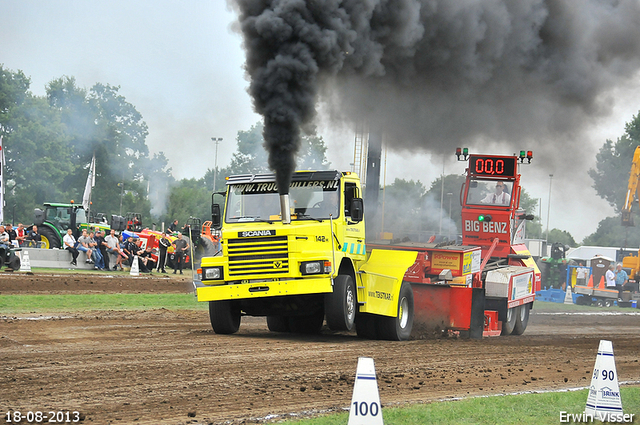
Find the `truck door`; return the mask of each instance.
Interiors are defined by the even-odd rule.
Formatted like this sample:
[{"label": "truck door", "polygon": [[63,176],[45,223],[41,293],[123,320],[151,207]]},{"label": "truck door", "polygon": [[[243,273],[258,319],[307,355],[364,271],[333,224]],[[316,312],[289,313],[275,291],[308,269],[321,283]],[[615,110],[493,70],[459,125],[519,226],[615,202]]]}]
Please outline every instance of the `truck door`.
[{"label": "truck door", "polygon": [[364,259],[366,251],[365,242],[365,229],[364,220],[357,222],[351,221],[351,201],[355,198],[360,198],[360,191],[356,184],[347,182],[345,183],[342,202],[342,209],[346,222],[344,234],[344,242],[341,250],[350,257],[356,260],[360,260]]}]

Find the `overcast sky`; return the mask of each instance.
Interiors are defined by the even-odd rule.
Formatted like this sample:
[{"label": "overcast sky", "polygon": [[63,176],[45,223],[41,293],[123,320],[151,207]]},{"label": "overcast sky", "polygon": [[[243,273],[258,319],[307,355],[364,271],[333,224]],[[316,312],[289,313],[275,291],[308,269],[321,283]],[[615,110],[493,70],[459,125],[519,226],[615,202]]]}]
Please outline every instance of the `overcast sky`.
[{"label": "overcast sky", "polygon": [[[216,149],[210,137],[224,138],[218,149],[218,166],[226,166],[236,148],[237,131],[248,129],[261,118],[253,112],[250,98],[246,91],[248,83],[243,70],[244,55],[241,37],[233,28],[236,17],[223,0],[181,1],[152,0],[68,1],[3,0],[0,18],[0,63],[10,70],[21,70],[32,79],[31,91],[37,95],[44,95],[47,82],[64,75],[75,77],[78,85],[87,89],[98,82],[121,87],[120,92],[143,116],[149,127],[148,145],[151,152],[164,152],[176,178],[201,178],[208,168],[214,168]],[[550,226],[568,230],[578,241],[596,230],[598,221],[613,214],[613,210],[595,194],[587,170],[595,165],[595,154],[608,137],[614,140],[624,133],[624,125],[638,112],[640,88],[636,84],[611,93],[612,113],[593,124],[590,140],[584,140],[581,169],[570,173],[536,161],[523,168],[523,184],[533,198],[541,198],[543,223],[546,228],[549,193],[549,174],[554,174],[552,185]],[[433,157],[424,152],[392,152],[388,154],[386,181],[391,182],[397,177],[422,181],[427,186],[445,170],[446,174],[464,172],[464,165],[455,161],[454,155]],[[329,148],[328,157],[334,167],[346,171],[353,160],[354,128],[339,128],[323,120],[321,114],[318,123],[320,132]],[[496,151],[483,153],[511,154],[513,149],[496,147]],[[536,146],[521,146],[525,149],[536,150]],[[567,162],[577,160],[568,156]]]}]

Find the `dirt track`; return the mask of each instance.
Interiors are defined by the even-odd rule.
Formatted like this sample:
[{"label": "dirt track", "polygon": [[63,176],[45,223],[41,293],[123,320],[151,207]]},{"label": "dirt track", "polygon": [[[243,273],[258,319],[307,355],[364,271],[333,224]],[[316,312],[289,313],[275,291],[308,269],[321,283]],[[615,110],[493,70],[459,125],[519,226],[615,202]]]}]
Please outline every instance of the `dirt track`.
[{"label": "dirt track", "polygon": [[[640,314],[640,310],[630,310],[624,315],[557,314],[535,307],[525,336],[492,338],[477,341],[449,339],[396,342],[360,340],[354,334],[325,332],[313,337],[269,333],[264,318],[244,318],[239,333],[230,337],[212,333],[206,311],[107,311],[44,315],[27,314],[0,318],[0,407],[4,416],[9,409],[23,411],[80,411],[86,423],[188,424],[192,423],[243,423],[270,415],[305,414],[349,407],[358,356],[374,357],[382,403],[390,405],[476,395],[588,386],[600,338],[613,340],[617,369],[621,381],[640,381]],[[139,279],[66,276],[50,277],[27,276],[0,278],[0,294],[108,292],[186,292],[187,279]],[[604,312],[593,307],[594,314]]]}]

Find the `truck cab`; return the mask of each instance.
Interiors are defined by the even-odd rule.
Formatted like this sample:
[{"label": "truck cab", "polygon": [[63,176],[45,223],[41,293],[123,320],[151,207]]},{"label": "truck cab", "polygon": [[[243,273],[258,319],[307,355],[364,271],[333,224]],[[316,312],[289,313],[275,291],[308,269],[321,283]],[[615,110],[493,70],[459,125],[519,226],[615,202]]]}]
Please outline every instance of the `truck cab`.
[{"label": "truck cab", "polygon": [[[396,319],[398,314],[398,298],[404,272],[415,260],[416,254],[391,255],[397,264],[389,274],[374,273],[370,256],[366,251],[363,203],[359,178],[355,173],[334,171],[299,171],[292,174],[289,190],[279,190],[274,174],[228,176],[226,197],[222,211],[212,204],[212,227],[221,227],[221,256],[203,257],[201,265],[201,281],[195,283],[198,301],[209,302],[211,323],[215,333],[234,333],[238,330],[241,315],[266,316],[269,330],[311,333],[319,331],[325,317],[332,330],[352,330],[357,313],[377,314]],[[388,339],[406,338],[410,336],[390,333]]]}]

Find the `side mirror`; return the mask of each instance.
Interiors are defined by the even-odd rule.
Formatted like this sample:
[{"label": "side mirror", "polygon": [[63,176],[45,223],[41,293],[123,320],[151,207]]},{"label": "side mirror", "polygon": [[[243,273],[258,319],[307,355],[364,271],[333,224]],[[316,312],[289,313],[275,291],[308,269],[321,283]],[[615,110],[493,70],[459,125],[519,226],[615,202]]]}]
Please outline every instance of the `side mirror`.
[{"label": "side mirror", "polygon": [[45,218],[45,212],[42,210],[38,208],[37,207],[34,211],[34,223],[36,226],[40,226],[44,224]]},{"label": "side mirror", "polygon": [[219,205],[215,203],[211,205],[211,216],[212,226],[215,230],[219,230],[221,227],[221,214],[220,207]]},{"label": "side mirror", "polygon": [[351,221],[356,223],[362,221],[364,217],[364,206],[362,198],[352,198],[350,208],[351,217]]}]

